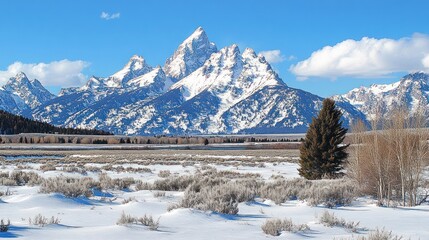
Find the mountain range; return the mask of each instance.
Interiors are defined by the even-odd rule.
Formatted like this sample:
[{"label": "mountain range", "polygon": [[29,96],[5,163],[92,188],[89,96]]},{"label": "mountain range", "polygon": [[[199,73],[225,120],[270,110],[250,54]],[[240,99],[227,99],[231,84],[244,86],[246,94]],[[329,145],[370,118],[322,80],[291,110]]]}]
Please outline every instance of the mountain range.
[{"label": "mountain range", "polygon": [[333,99],[339,102],[348,102],[354,106],[366,116],[367,120],[374,119],[376,116],[385,118],[396,109],[404,108],[410,110],[411,113],[417,110],[422,109],[426,110],[429,109],[429,75],[423,72],[415,72],[402,77],[399,81],[391,84],[378,85],[374,84],[369,87],[362,87],[353,89],[346,94],[334,96]]},{"label": "mountain range", "polygon": [[[90,77],[84,86],[62,89],[58,96],[51,95],[37,80],[29,80],[23,72],[12,78],[0,91],[0,109],[64,127],[83,128],[95,128],[118,134],[139,135],[168,134],[180,135],[191,134],[277,133],[289,133],[304,132],[313,118],[320,109],[323,98],[305,91],[289,87],[277,74],[263,56],[257,54],[254,50],[247,48],[242,52],[236,44],[219,49],[209,39],[204,30],[200,27],[180,44],[172,56],[168,58],[163,66],[150,66],[143,57],[134,55],[122,69],[108,77]],[[420,72],[408,75],[396,83],[388,85],[376,85],[355,89],[343,95],[333,96],[344,115],[343,120],[346,127],[354,119],[370,120],[376,109],[383,109],[383,113],[387,113],[392,109],[404,103],[412,108],[422,104],[428,106],[429,75]]]}]

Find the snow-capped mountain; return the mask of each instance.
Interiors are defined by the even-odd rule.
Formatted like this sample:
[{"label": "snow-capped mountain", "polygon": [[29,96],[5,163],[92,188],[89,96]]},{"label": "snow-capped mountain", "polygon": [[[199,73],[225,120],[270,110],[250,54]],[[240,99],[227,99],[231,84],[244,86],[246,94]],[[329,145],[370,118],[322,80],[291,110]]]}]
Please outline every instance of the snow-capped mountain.
[{"label": "snow-capped mountain", "polygon": [[8,82],[0,89],[0,109],[13,113],[18,114],[24,114],[28,111],[35,108],[52,99],[55,98],[55,95],[51,94],[48,90],[44,88],[40,82],[37,79],[29,80],[26,75],[22,71],[14,77],[10,78]]},{"label": "snow-capped mountain", "polygon": [[[150,83],[149,79],[159,67],[155,69],[148,65],[143,57],[134,55],[122,69],[107,78],[93,76],[89,78],[86,84],[81,87],[66,88],[61,90],[57,98],[33,110],[33,117],[39,120],[48,122],[57,125],[64,125],[67,119],[86,108],[91,106],[108,97],[113,98],[113,97],[142,87],[146,84]],[[148,76],[144,77],[147,73]]]},{"label": "snow-capped mountain", "polygon": [[209,58],[211,54],[217,51],[216,45],[214,43],[210,42],[203,28],[200,27],[195,30],[195,32],[188,37],[178,48],[171,57],[167,59],[164,67],[164,71],[166,75],[175,79],[179,80],[188,75],[203,65],[208,58]]},{"label": "snow-capped mountain", "polygon": [[[312,117],[316,115],[321,106],[322,98],[298,89],[289,88],[279,77],[264,58],[259,56],[251,49],[246,49],[242,54],[236,44],[212,54],[210,58],[202,66],[186,77],[172,85],[167,92],[165,87],[172,81],[166,81],[166,77],[162,74],[150,82],[160,84],[156,88],[151,83],[152,91],[146,86],[137,90],[116,95],[105,99],[73,115],[66,122],[65,126],[82,127],[97,127],[117,133],[128,134],[195,134],[257,132],[301,132],[305,130]],[[343,109],[352,117],[365,117],[350,105],[342,104]],[[129,81],[134,82],[150,74]]]},{"label": "snow-capped mountain", "polygon": [[418,72],[409,74],[401,78],[400,81],[391,84],[377,85],[373,85],[369,87],[364,87],[356,88],[343,95],[339,95],[334,97],[335,100],[343,102],[346,101],[353,105],[367,116],[368,120],[372,120],[377,113],[380,116],[386,116],[394,110],[403,107],[411,110],[411,113],[421,107],[428,110],[429,104],[429,75],[422,72]]},{"label": "snow-capped mountain", "polygon": [[[210,42],[203,28],[199,28],[184,41],[167,61],[163,68],[148,66],[143,57],[133,56],[124,68],[109,77],[91,77],[83,87],[63,89],[58,97],[34,109],[33,118],[63,126],[85,128],[97,128],[120,134],[150,135],[155,134],[202,134],[225,133],[270,133],[303,132],[321,107],[322,98],[304,91],[288,87],[280,78],[265,59],[249,48],[241,52],[236,44],[226,47],[218,51],[214,43]],[[353,118],[365,118],[361,112],[346,102],[340,102],[339,106],[343,111],[346,124]]]},{"label": "snow-capped mountain", "polygon": [[[171,85],[176,79],[187,75],[194,70],[202,65],[216,49],[215,45],[209,41],[205,32],[202,28],[198,28],[195,32],[190,35],[185,41],[181,43],[176,51],[169,59],[164,67],[170,74],[166,74],[160,67],[153,68],[148,65],[143,57],[135,55],[129,61],[121,70],[106,78],[92,76],[85,85],[79,88],[70,88],[62,89],[58,98],[43,105],[33,111],[33,117],[36,119],[49,122],[58,125],[64,125],[65,122],[73,122],[78,112],[82,111],[107,97],[117,100],[112,106],[118,106],[122,95],[128,98],[123,100],[127,102],[131,99],[138,99],[142,100],[146,95],[160,94],[166,92]],[[138,93],[141,88],[152,91],[152,79],[158,79],[163,78],[164,85],[162,89],[158,89],[153,92],[134,97],[129,97],[130,93]],[[111,102],[108,98],[105,102]],[[160,84],[153,84],[157,86]]]},{"label": "snow-capped mountain", "polygon": [[3,110],[11,113],[18,114],[23,110],[26,110],[27,108],[23,102],[23,101],[19,99],[16,95],[11,94],[11,93],[6,91],[2,88],[0,88],[0,110]]}]

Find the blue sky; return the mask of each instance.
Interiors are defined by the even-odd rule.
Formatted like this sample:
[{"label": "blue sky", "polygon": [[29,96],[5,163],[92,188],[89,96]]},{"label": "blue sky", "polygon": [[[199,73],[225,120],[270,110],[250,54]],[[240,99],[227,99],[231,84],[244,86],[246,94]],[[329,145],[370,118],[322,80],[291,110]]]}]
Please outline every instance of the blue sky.
[{"label": "blue sky", "polygon": [[[79,86],[85,77],[92,75],[107,76],[120,69],[133,54],[142,55],[150,65],[162,65],[181,42],[200,25],[205,29],[209,37],[219,48],[236,43],[240,48],[251,47],[257,52],[270,51],[272,64],[282,78],[289,86],[303,89],[322,96],[344,93],[355,87],[377,83],[388,83],[397,81],[400,76],[415,70],[427,70],[429,66],[429,15],[427,11],[429,4],[425,0],[391,1],[302,0],[226,1],[175,1],[101,0],[97,1],[79,0],[72,1],[56,0],[9,0],[0,1],[0,7],[3,11],[0,15],[0,83],[4,83],[4,78],[14,70],[31,68],[44,72],[38,75],[41,81],[55,92],[62,86]],[[327,46],[337,47],[322,49]],[[320,49],[318,54],[311,55]]]}]

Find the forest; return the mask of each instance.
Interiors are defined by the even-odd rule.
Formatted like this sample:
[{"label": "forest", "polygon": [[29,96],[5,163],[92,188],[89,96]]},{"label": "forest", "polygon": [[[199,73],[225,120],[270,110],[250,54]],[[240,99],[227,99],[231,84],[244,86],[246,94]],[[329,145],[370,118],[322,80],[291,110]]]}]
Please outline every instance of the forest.
[{"label": "forest", "polygon": [[20,116],[12,114],[2,110],[0,110],[0,134],[7,135],[25,133],[55,133],[60,134],[83,135],[113,135],[110,133],[105,131],[93,129],[64,128],[55,126],[50,124],[38,121],[33,120]]}]

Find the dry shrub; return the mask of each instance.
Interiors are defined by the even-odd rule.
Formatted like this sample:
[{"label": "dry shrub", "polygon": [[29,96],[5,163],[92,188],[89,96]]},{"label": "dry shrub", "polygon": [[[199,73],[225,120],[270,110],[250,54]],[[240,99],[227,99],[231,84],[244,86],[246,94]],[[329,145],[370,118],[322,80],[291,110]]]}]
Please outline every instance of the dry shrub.
[{"label": "dry shrub", "polygon": [[400,240],[404,238],[401,236],[394,235],[391,231],[388,231],[383,228],[384,229],[376,229],[375,231],[371,231],[368,236],[369,237],[364,237],[359,240]]},{"label": "dry shrub", "polygon": [[159,228],[159,218],[155,221],[151,215],[147,215],[145,214],[144,216],[137,219],[138,222],[145,226],[149,227],[150,230],[155,231]]},{"label": "dry shrub", "polygon": [[131,216],[130,214],[125,214],[125,212],[122,212],[122,213],[116,224],[119,225],[126,225],[136,223],[136,218]]},{"label": "dry shrub", "polygon": [[186,189],[194,180],[194,176],[190,176],[184,175],[185,176],[171,177],[170,177],[163,179],[156,180],[151,187],[151,189],[155,190],[168,191],[182,191]]},{"label": "dry shrub", "polygon": [[294,233],[303,231],[310,230],[309,226],[306,224],[294,224],[291,219],[283,219],[285,220],[277,219],[267,219],[261,227],[264,233],[270,235],[275,236],[279,236],[283,230],[284,231],[285,231]]},{"label": "dry shrub", "polygon": [[135,190],[137,191],[144,190],[148,190],[152,189],[152,184],[145,182],[144,182],[140,180],[136,180],[135,185]]},{"label": "dry shrub", "polygon": [[100,173],[102,172],[101,168],[94,166],[84,166],[84,171],[89,172]]},{"label": "dry shrub", "polygon": [[99,186],[101,190],[105,190],[112,189],[119,190],[128,189],[131,185],[135,183],[135,180],[132,178],[113,179],[109,177],[106,173],[101,173],[99,176]]},{"label": "dry shrub", "polygon": [[158,174],[159,177],[164,178],[169,177],[171,174],[172,173],[168,170],[161,170]]},{"label": "dry shrub", "polygon": [[45,172],[48,171],[54,171],[56,170],[56,166],[50,163],[46,163],[48,164],[44,164],[39,167],[41,171]]},{"label": "dry shrub", "polygon": [[218,171],[208,168],[208,171],[198,173],[194,175],[190,175],[169,177],[162,179],[156,181],[152,184],[137,181],[136,188],[138,190],[185,191],[184,196],[180,204],[169,206],[170,210],[177,207],[194,208],[206,211],[207,210],[229,214],[236,214],[238,211],[237,205],[241,202],[251,201],[257,196],[273,200],[276,204],[280,204],[288,200],[297,199],[305,201],[314,206],[322,204],[326,206],[331,207],[350,204],[352,200],[356,197],[355,182],[345,179],[321,180],[314,180],[312,181],[299,178],[291,180],[280,180],[273,182],[266,183],[258,179],[257,175],[247,174],[242,174],[230,171]]},{"label": "dry shrub", "polygon": [[264,184],[260,190],[260,195],[261,197],[273,200],[276,204],[280,204],[288,200],[293,200],[297,199],[302,200],[306,200],[310,205],[314,206],[322,204],[328,207],[332,207],[340,205],[345,205],[350,204],[352,200],[356,197],[356,187],[354,182],[346,179],[318,180],[308,180],[301,178],[290,180],[280,180],[270,183]]},{"label": "dry shrub", "polygon": [[157,191],[153,193],[153,196],[157,198],[164,197],[166,196],[166,192],[164,191]]},{"label": "dry shrub", "polygon": [[0,185],[9,186],[18,186],[31,185],[29,186],[39,185],[42,181],[42,177],[40,177],[37,173],[33,172],[16,171],[12,171],[14,172],[8,173],[6,172],[0,173]]},{"label": "dry shrub", "polygon": [[347,238],[341,238],[341,240],[400,240],[405,239],[401,236],[399,236],[394,234],[390,231],[388,231],[383,228],[384,229],[377,229],[373,231],[370,231],[368,236],[362,236]]},{"label": "dry shrub", "polygon": [[62,171],[65,172],[74,173],[78,173],[82,175],[86,175],[87,173],[87,172],[84,167],[70,166],[66,166],[62,168]]},{"label": "dry shrub", "polygon": [[312,185],[307,189],[302,189],[298,195],[298,199],[305,199],[310,205],[315,206],[322,204],[330,208],[338,206],[349,205],[356,198],[357,194],[356,187],[356,183],[350,180],[346,179],[339,179],[337,180],[326,180],[312,181]]},{"label": "dry shrub", "polygon": [[28,221],[30,225],[35,225],[41,227],[43,227],[47,225],[54,224],[58,224],[60,223],[60,219],[56,217],[52,216],[49,220],[48,218],[43,216],[40,213],[33,218],[34,219],[30,218],[29,217]]},{"label": "dry shrub", "polygon": [[60,193],[67,197],[76,197],[83,196],[88,197],[92,196],[91,188],[96,186],[98,184],[91,178],[73,178],[61,176],[56,176],[58,177],[45,179],[42,183],[39,191],[42,193]]},{"label": "dry shrub", "polygon": [[355,233],[362,229],[360,228],[359,227],[359,222],[355,222],[351,221],[347,222],[346,220],[342,218],[336,217],[334,213],[329,213],[328,211],[324,211],[320,217],[319,218],[320,224],[321,222],[324,226],[333,227],[339,227],[344,228],[350,231]]},{"label": "dry shrub", "polygon": [[125,212],[122,212],[122,213],[116,224],[119,225],[139,224],[141,224],[148,227],[150,229],[148,230],[156,231],[159,227],[159,217],[157,221],[155,221],[151,215],[146,215],[146,214],[142,217],[138,218],[134,217],[129,214],[125,214]]},{"label": "dry shrub", "polygon": [[231,182],[221,178],[216,179],[206,178],[202,178],[189,186],[185,191],[184,196],[181,203],[177,206],[187,208],[193,208],[205,211],[212,211],[225,214],[237,214],[239,210],[238,207],[238,203],[243,202],[250,201],[255,198],[256,191],[251,186],[256,184],[256,181],[246,186],[245,182],[237,183]]},{"label": "dry shrub", "polygon": [[17,184],[15,180],[14,182],[14,180],[7,177],[8,178],[2,177],[0,179],[0,185],[5,186],[16,186]]},{"label": "dry shrub", "polygon": [[125,199],[122,201],[122,204],[126,204],[133,201],[136,201],[136,198],[134,197],[130,197]]}]

